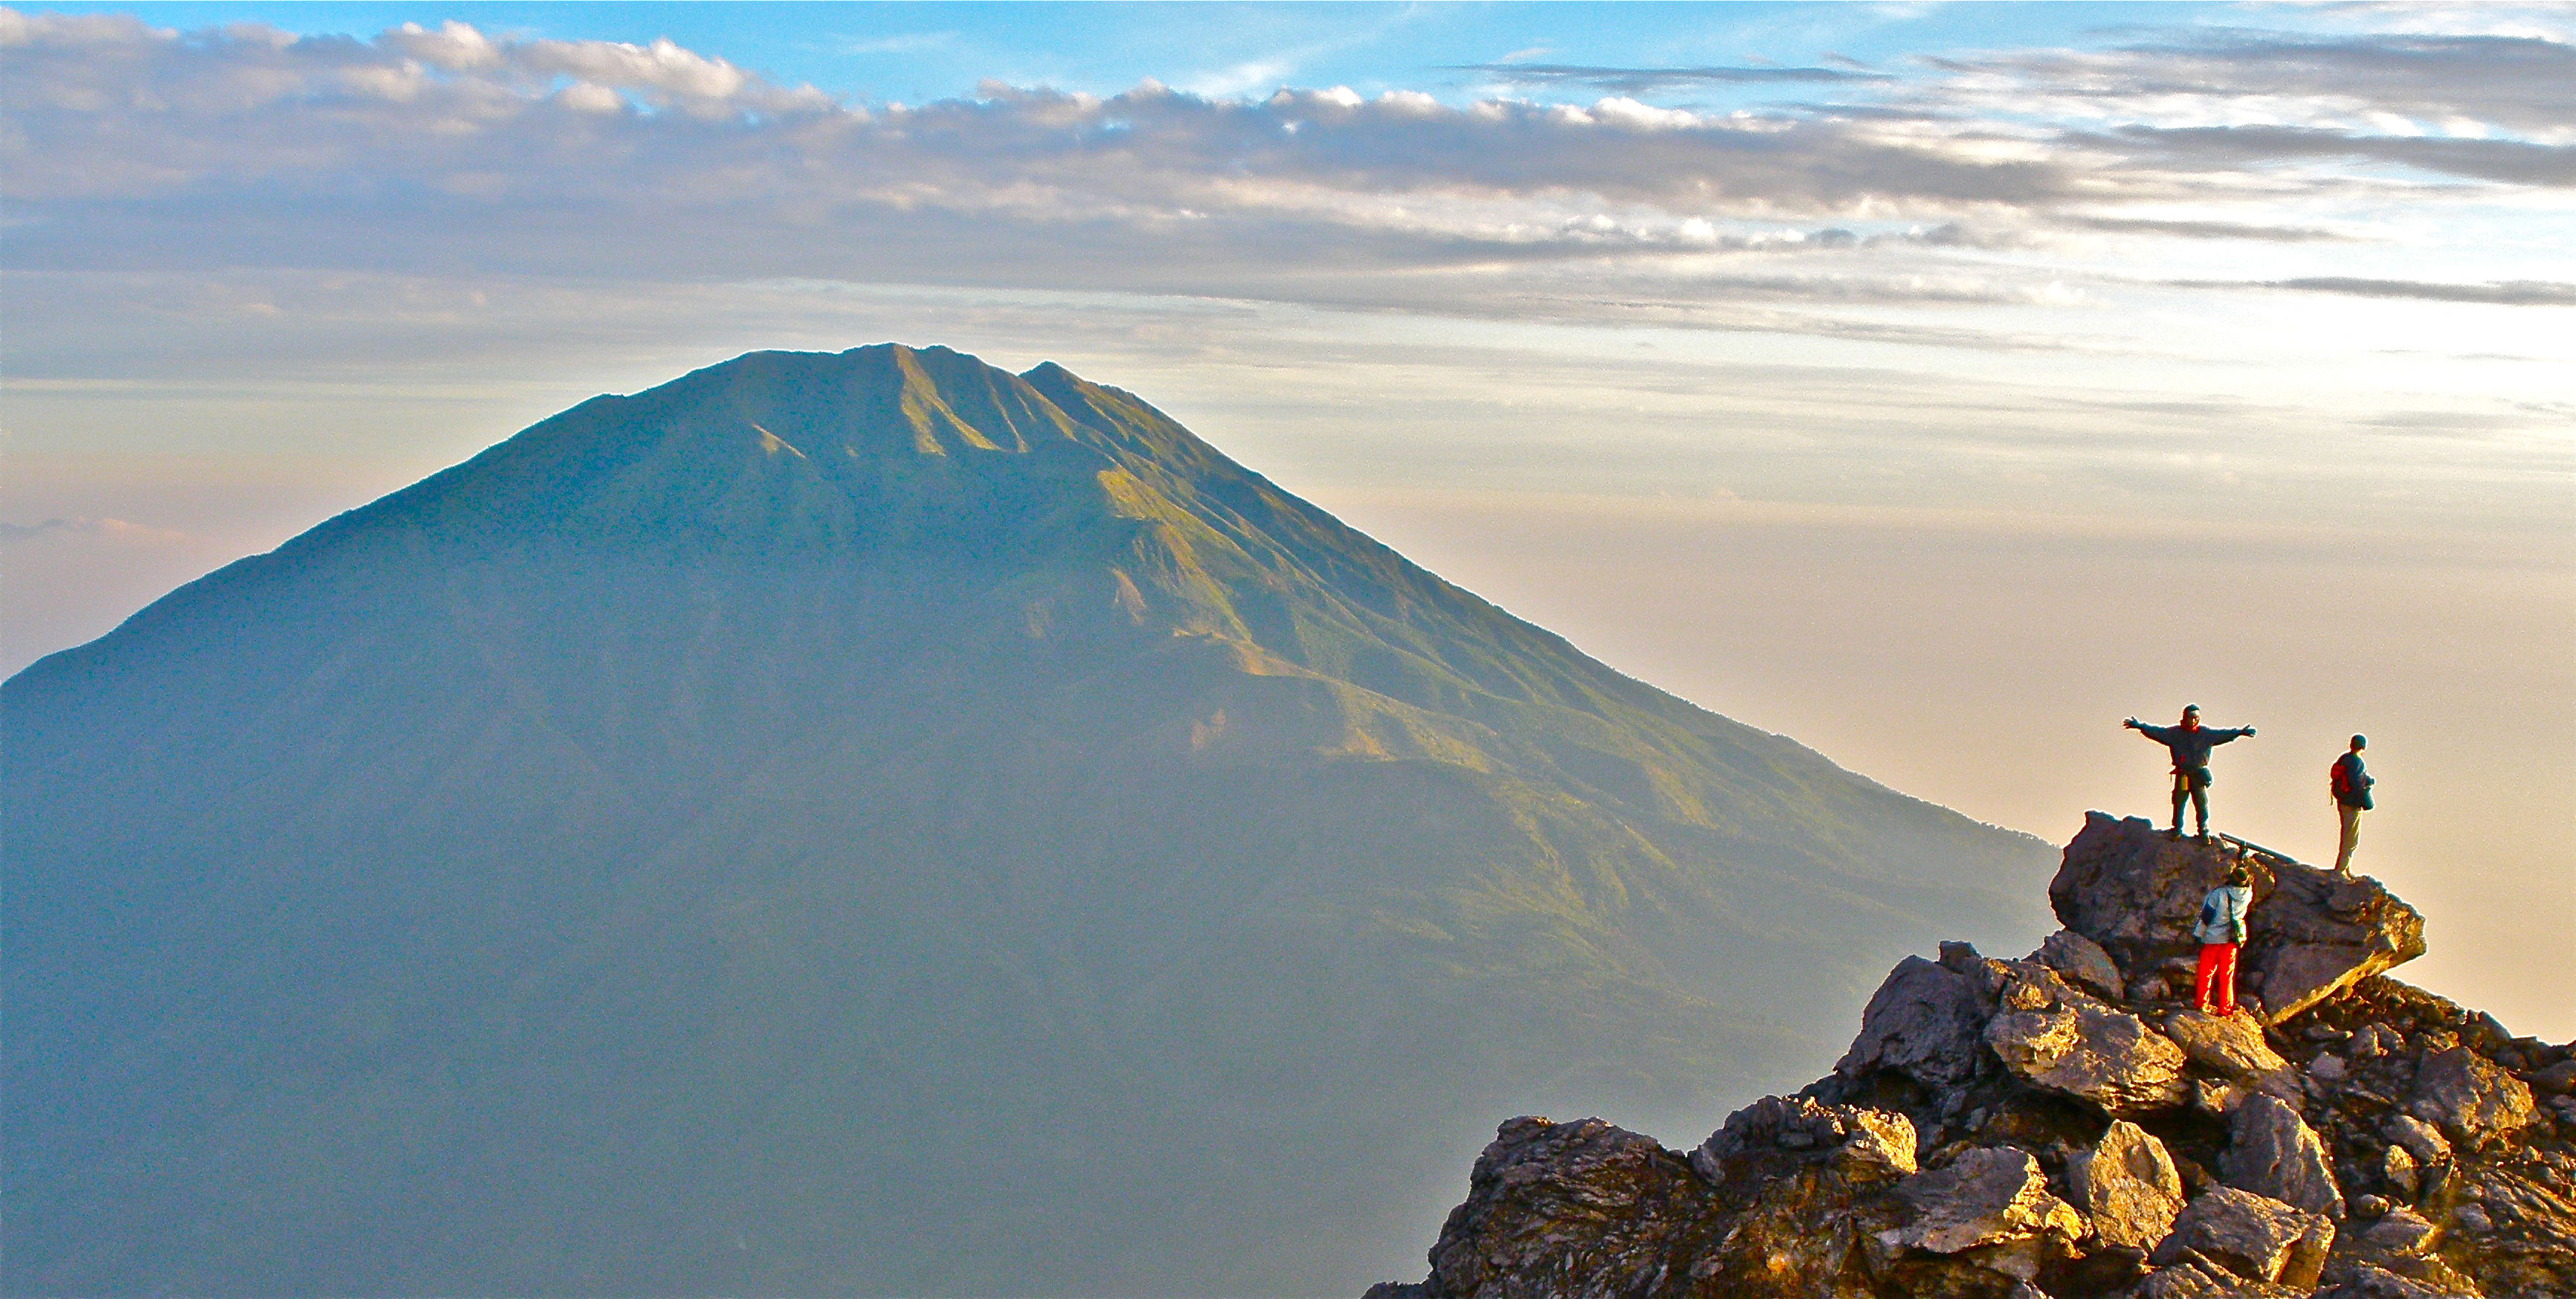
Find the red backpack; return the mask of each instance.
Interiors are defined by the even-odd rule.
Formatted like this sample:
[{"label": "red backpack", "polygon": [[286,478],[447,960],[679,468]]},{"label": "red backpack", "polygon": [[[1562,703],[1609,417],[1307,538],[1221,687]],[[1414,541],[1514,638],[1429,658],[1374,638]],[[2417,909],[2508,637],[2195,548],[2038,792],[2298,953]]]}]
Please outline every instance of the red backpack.
[{"label": "red backpack", "polygon": [[2344,798],[2352,792],[2351,785],[2350,764],[2341,756],[2330,766],[2330,791],[2338,799]]}]

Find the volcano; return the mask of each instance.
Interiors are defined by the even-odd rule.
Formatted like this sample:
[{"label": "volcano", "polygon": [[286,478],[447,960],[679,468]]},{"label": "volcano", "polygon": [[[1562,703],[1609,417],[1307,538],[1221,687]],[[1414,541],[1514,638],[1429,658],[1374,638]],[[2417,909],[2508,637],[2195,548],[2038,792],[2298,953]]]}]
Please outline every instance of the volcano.
[{"label": "volcano", "polygon": [[10,1294],[1342,1294],[1409,1265],[1498,1116],[1560,1107],[1683,1132],[1819,1065],[1892,958],[1952,933],[2007,943],[2043,932],[2048,846],[1886,790],[1801,746],[1656,691],[1428,572],[1232,461],[1139,398],[1047,364],[1016,376],[954,351],[882,345],[836,354],[756,352],[636,395],[590,399],[454,467],[169,594],[97,641],[47,657],[0,687],[5,744],[5,1283]]}]

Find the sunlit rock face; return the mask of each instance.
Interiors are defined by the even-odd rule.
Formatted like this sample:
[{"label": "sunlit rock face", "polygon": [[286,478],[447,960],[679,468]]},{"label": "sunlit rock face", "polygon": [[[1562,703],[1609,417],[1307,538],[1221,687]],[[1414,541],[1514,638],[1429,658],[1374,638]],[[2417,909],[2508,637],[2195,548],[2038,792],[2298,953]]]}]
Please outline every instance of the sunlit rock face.
[{"label": "sunlit rock face", "polygon": [[173,593],[101,640],[37,663],[1,689],[7,1186],[0,1268],[10,1294],[311,1293],[1312,1294],[1355,1288],[1414,1257],[1493,1114],[1585,1102],[1682,1124],[1833,1057],[1843,1012],[1899,954],[1965,929],[2038,935],[2045,846],[1898,796],[1799,747],[1657,692],[1427,572],[1230,460],[1139,398],[1045,365],[1015,376],[951,351],[878,346],[835,355],[756,353],[640,394],[587,401],[454,468]]},{"label": "sunlit rock face", "polygon": [[[2576,1046],[2511,1037],[2496,1022],[2377,974],[2363,974],[2266,1027],[2251,1014],[2215,1019],[2181,1005],[2152,973],[2162,924],[2121,921],[2122,908],[2190,885],[2224,849],[2181,846],[2096,814],[2068,852],[2051,894],[2068,926],[2023,960],[1991,960],[1958,942],[1901,963],[1867,1004],[1859,1036],[1832,1073],[1792,1097],[1766,1097],[1738,1111],[1683,1164],[1695,1179],[1657,1181],[1649,1204],[1595,1161],[1553,1157],[1531,1135],[1558,1129],[1541,1119],[1513,1119],[1495,1150],[1513,1149],[1507,1197],[1483,1164],[1432,1258],[1489,1260],[1472,1275],[1436,1268],[1424,1284],[1381,1286],[1374,1299],[1508,1299],[1517,1295],[1596,1294],[1655,1299],[1844,1299],[1861,1296],[2117,1296],[2121,1299],[2381,1299],[2576,1293],[2576,1097]],[[1670,1151],[1592,1120],[1579,1127],[1586,1148],[1616,1148],[1630,1166],[1674,1167]],[[2261,861],[2265,879],[2303,879],[2311,868],[2276,859]],[[1640,1242],[1649,1223],[1654,1250],[1628,1249],[1603,1266],[1602,1241]],[[2382,915],[2415,914],[2371,884],[2365,894]],[[1555,1288],[1572,1259],[1588,1262],[1580,1288]],[[1897,1133],[1915,1139],[1910,1159],[1884,1155]]]}]

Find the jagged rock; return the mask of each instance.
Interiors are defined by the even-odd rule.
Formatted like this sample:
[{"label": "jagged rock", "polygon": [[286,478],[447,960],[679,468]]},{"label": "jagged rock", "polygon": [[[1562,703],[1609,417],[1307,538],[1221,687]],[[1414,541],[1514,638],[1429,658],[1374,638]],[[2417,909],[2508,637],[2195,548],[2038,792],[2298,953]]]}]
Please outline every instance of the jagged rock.
[{"label": "jagged rock", "polygon": [[1537,1117],[1507,1121],[1473,1167],[1467,1200],[1451,1213],[1432,1252],[1428,1290],[1444,1299],[1518,1299],[1541,1294],[1637,1294],[1639,1278],[1684,1274],[1689,1258],[1710,1244],[1705,1190],[1682,1158],[1650,1139],[1595,1118],[1560,1124]]},{"label": "jagged rock", "polygon": [[1797,1151],[1824,1150],[1835,1152],[1839,1161],[1850,1166],[1847,1176],[1859,1182],[1916,1173],[1916,1133],[1911,1120],[1903,1114],[1861,1107],[1820,1103],[1808,1097],[1765,1097],[1730,1115],[1723,1126],[1689,1155],[1690,1167],[1712,1183],[1726,1181],[1725,1161],[1732,1156],[1768,1149]]},{"label": "jagged rock", "polygon": [[2163,1143],[2131,1122],[2114,1121],[2093,1149],[2074,1153],[2067,1161],[2068,1182],[2078,1208],[2089,1222],[2096,1237],[2106,1244],[2149,1252],[2168,1235],[2185,1201],[2180,1175]]},{"label": "jagged rock", "polygon": [[2193,1200],[2178,1217],[2173,1231],[2152,1257],[2163,1267],[2194,1253],[2243,1278],[2298,1287],[2316,1286],[2336,1233],[2331,1219],[2239,1188],[2218,1187]]},{"label": "jagged rock", "polygon": [[[2576,1099],[2548,1088],[2576,1079],[2576,1048],[2510,1036],[2499,1023],[2375,974],[2269,1029],[2253,1017],[2214,1018],[2163,1005],[2135,1014],[2104,996],[2123,973],[2131,986],[2168,988],[2190,972],[2188,948],[2157,956],[2139,966],[2105,970],[2079,922],[2095,900],[2059,901],[2069,926],[2024,960],[1990,960],[1965,943],[1942,943],[1939,960],[1907,959],[1872,998],[1862,1034],[1833,1074],[1797,1094],[1746,1105],[1687,1158],[1605,1125],[1508,1124],[1435,1250],[1435,1274],[1417,1293],[1390,1289],[1376,1299],[2047,1299],[2428,1299],[2432,1296],[2576,1295],[2576,1150],[2553,1120],[2562,1109],[2576,1138]],[[2097,859],[2121,847],[2088,824],[2089,849]],[[2303,886],[2280,888],[2300,907],[2313,900]],[[2194,847],[2182,846],[2167,865],[2188,868]],[[2304,869],[2276,863],[2268,882]],[[2115,968],[2135,953],[2109,947]]]},{"label": "jagged rock", "polygon": [[2117,1002],[2124,996],[2125,978],[2106,950],[2092,940],[2072,930],[2062,929],[2051,934],[2034,954],[2033,959],[2055,970],[2069,980],[2104,999]]},{"label": "jagged rock", "polygon": [[1905,1178],[1895,1191],[1914,1211],[1908,1221],[1894,1231],[1894,1244],[1944,1256],[1977,1251],[1981,1265],[2028,1281],[2050,1257],[2071,1255],[2071,1243],[2085,1233],[2085,1224],[2074,1208],[2050,1193],[2038,1161],[2027,1152],[2007,1146],[1964,1150],[1947,1167]]},{"label": "jagged rock", "polygon": [[1878,1068],[1899,1071],[1936,1090],[1961,1084],[1975,1077],[1982,1048],[1979,1035],[1989,1011],[1973,983],[1959,972],[1919,957],[1908,957],[1893,970],[1864,1009],[1861,1031],[1835,1070],[1844,1077],[1858,1077]]},{"label": "jagged rock", "polygon": [[2305,1294],[2297,1288],[2249,1280],[2230,1271],[2214,1261],[2187,1256],[2168,1266],[2158,1268],[2129,1292],[2131,1299],[2288,1299]]},{"label": "jagged rock", "polygon": [[2556,1095],[2563,1095],[2576,1090],[2576,1058],[2570,1058],[2534,1071],[2529,1078],[2529,1084],[2535,1091]]},{"label": "jagged rock", "polygon": [[[2280,1023],[2362,978],[2419,956],[2423,950],[2421,915],[2368,878],[2348,879],[2316,868],[2262,857],[2248,857],[2255,879],[2255,902],[2248,915],[2249,940],[2238,959],[2242,985],[2258,992],[2266,1023]],[[2190,958],[2198,946],[2189,936],[2203,895],[2223,879],[2235,856],[2223,846],[2168,840],[2142,817],[2117,820],[2096,811],[2068,848],[2049,894],[2062,924],[2102,945],[2135,987],[2167,961]]]},{"label": "jagged rock", "polygon": [[2251,1015],[2216,1017],[2191,1009],[2178,1009],[2163,1017],[2163,1032],[2194,1062],[2237,1084],[2295,1102],[2303,1091],[2298,1071],[2266,1044],[2261,1027]]},{"label": "jagged rock", "polygon": [[2362,1233],[2362,1239],[2370,1245],[2394,1254],[2416,1254],[2429,1248],[2438,1230],[2433,1223],[2411,1209],[2401,1206],[2390,1209]]},{"label": "jagged rock", "polygon": [[2381,1169],[2382,1180],[2387,1186],[2411,1200],[2418,1192],[2418,1163],[2404,1146],[2391,1144],[2383,1151]]},{"label": "jagged rock", "polygon": [[2275,1097],[2258,1093],[2237,1106],[2229,1117],[2229,1145],[2221,1157],[2221,1173],[2227,1184],[2338,1220],[2345,1215],[2345,1205],[2323,1145],[2297,1109]]},{"label": "jagged rock", "polygon": [[2411,1114],[2439,1128],[2457,1146],[2475,1151],[2492,1141],[2530,1126],[2539,1116],[2531,1091],[2520,1079],[2466,1047],[2455,1047],[2428,1057],[2419,1068]]},{"label": "jagged rock", "polygon": [[2036,1086],[2085,1099],[2114,1117],[2176,1107],[2190,1098],[2184,1078],[2184,1052],[2133,1015],[2104,1008],[2088,999],[2047,1009],[2012,1011],[1996,1015],[1987,1025],[1983,1038],[2007,1069]]},{"label": "jagged rock", "polygon": [[2418,1166],[2447,1162],[2452,1157],[2450,1144],[2440,1131],[2422,1120],[2406,1114],[2391,1114],[2382,1125],[2382,1134],[2393,1144],[2406,1150]]}]

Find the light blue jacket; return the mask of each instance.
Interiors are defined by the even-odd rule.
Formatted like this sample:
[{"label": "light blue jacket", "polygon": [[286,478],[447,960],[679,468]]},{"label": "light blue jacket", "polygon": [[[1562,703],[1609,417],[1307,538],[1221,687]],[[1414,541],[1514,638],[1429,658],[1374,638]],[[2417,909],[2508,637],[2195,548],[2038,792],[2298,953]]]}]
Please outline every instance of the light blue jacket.
[{"label": "light blue jacket", "polygon": [[2222,884],[2205,895],[2198,922],[2192,931],[2194,939],[2205,944],[2243,943],[2247,938],[2246,917],[2251,898],[2250,886]]}]

